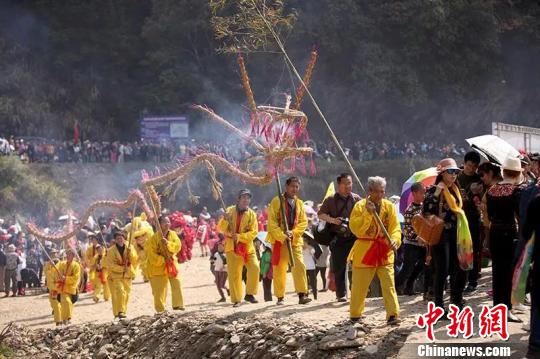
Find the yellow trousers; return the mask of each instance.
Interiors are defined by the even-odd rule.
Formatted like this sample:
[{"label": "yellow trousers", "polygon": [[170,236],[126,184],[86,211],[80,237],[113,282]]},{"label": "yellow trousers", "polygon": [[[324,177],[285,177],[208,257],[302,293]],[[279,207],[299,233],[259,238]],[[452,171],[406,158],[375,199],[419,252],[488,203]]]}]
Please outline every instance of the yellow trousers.
[{"label": "yellow trousers", "polygon": [[[289,256],[286,244],[285,242],[281,247],[280,260],[279,265],[273,267],[273,286],[276,297],[283,298],[285,294],[286,280],[286,274],[288,267]],[[306,270],[303,260],[302,246],[292,246],[295,263],[295,266],[291,269],[296,293],[301,294],[307,294],[308,292]]]},{"label": "yellow trousers", "polygon": [[111,293],[113,314],[116,318],[120,313],[127,314],[127,309],[132,283],[132,278],[115,279],[109,278],[110,291]]},{"label": "yellow trousers", "polygon": [[183,298],[181,286],[181,281],[179,275],[175,278],[171,278],[166,275],[161,276],[157,276],[151,277],[149,279],[151,286],[154,299],[154,305],[156,312],[160,313],[165,311],[165,306],[167,297],[168,283],[171,287],[172,301],[172,308],[184,308]]},{"label": "yellow trousers", "polygon": [[244,266],[247,268],[246,294],[251,295],[256,295],[258,291],[260,270],[259,263],[255,252],[249,254],[247,263],[245,263],[243,258],[232,251],[226,253],[228,278],[230,290],[231,302],[236,303],[240,302],[244,299],[244,294],[242,282],[242,274]]},{"label": "yellow trousers", "polygon": [[56,295],[53,297],[50,293],[49,296],[49,301],[53,312],[54,322],[59,324],[62,320],[61,315],[61,306],[57,299]]},{"label": "yellow trousers", "polygon": [[380,281],[387,319],[392,315],[399,316],[400,309],[396,292],[394,278],[394,264],[387,264],[389,265],[377,267],[357,268],[353,267],[352,276],[352,284],[350,306],[350,318],[358,318],[362,316],[365,306],[365,300],[371,283],[376,273]]},{"label": "yellow trousers", "polygon": [[71,320],[73,311],[73,304],[71,299],[71,295],[69,294],[62,293],[61,295],[60,308],[61,315],[60,316],[61,321],[64,321]]},{"label": "yellow trousers", "polygon": [[92,282],[94,290],[94,298],[98,298],[99,299],[101,295],[105,301],[108,301],[111,295],[110,290],[109,283],[106,279],[105,283],[102,283],[99,277],[99,276],[96,275],[93,280]]}]

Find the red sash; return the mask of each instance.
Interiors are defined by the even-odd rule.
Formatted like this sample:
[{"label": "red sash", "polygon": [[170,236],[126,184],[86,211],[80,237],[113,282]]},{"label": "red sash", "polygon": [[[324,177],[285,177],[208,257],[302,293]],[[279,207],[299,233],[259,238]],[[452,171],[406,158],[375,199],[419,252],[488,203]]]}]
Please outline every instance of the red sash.
[{"label": "red sash", "polygon": [[365,254],[362,260],[362,264],[375,267],[385,265],[388,260],[388,255],[390,248],[386,241],[383,237],[378,237],[374,239],[370,238],[360,238],[360,240],[368,240],[373,242],[368,250]]},{"label": "red sash", "polygon": [[[244,243],[238,242],[240,243],[236,243],[234,251],[236,255],[237,255],[243,258],[245,264],[246,262],[247,264],[249,257],[248,251],[247,249],[247,245]],[[236,233],[238,234],[240,230],[240,226],[243,214],[244,213],[240,213],[237,217],[236,224]]]}]

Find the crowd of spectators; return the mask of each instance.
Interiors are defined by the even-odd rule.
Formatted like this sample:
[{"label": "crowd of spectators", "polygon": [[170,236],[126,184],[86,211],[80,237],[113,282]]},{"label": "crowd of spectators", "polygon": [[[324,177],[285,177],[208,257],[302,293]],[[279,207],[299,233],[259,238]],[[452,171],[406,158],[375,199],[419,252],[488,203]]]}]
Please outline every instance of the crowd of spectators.
[{"label": "crowd of spectators", "polygon": [[[144,162],[165,163],[206,152],[216,153],[233,162],[240,162],[251,156],[253,152],[241,142],[222,144],[192,140],[179,143],[164,141],[158,143],[144,141],[126,142],[86,141],[76,143],[72,141],[58,141],[32,137],[26,137],[16,138],[12,136],[8,138],[0,138],[0,155],[17,155],[25,162],[50,162],[100,163]],[[375,141],[367,142],[357,141],[353,143],[342,143],[343,148],[350,159],[358,161],[366,161],[390,159],[459,157],[465,153],[465,149],[452,143],[444,145],[425,142],[407,142],[399,143],[393,142]],[[339,152],[335,144],[331,142],[327,143],[311,141],[302,145],[311,146],[314,150],[314,156],[330,162],[342,160]]]}]

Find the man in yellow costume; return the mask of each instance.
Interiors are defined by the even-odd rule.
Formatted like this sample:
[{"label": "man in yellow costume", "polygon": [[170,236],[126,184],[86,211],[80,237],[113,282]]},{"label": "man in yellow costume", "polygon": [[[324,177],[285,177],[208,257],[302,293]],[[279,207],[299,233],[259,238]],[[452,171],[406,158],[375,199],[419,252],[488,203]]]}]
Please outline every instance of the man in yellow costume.
[{"label": "man in yellow costume", "polygon": [[61,261],[58,265],[58,275],[56,283],[56,290],[60,297],[60,317],[64,325],[68,325],[70,324],[73,312],[73,300],[78,294],[78,288],[82,272],[82,266],[74,259],[76,255],[75,250],[70,248],[66,252],[66,260]]},{"label": "man in yellow costume", "polygon": [[285,293],[286,279],[286,273],[288,268],[289,256],[286,240],[291,241],[292,248],[295,264],[291,270],[294,282],[295,290],[299,297],[299,304],[306,304],[312,301],[307,294],[308,292],[306,270],[303,260],[303,234],[307,227],[308,223],[303,201],[297,197],[301,183],[300,179],[296,177],[291,177],[287,179],[285,193],[280,195],[282,198],[289,231],[286,233],[281,210],[280,197],[276,196],[271,202],[268,209],[268,240],[273,246],[272,260],[273,270],[273,274],[274,292],[278,299],[277,304],[282,306]]},{"label": "man in yellow costume", "polygon": [[[389,325],[399,325],[399,305],[394,282],[394,252],[399,246],[401,242],[401,231],[394,205],[384,198],[386,185],[386,180],[381,177],[369,177],[368,182],[368,197],[356,203],[350,217],[350,230],[357,238],[349,254],[348,261],[352,262],[353,269],[350,308],[350,317],[352,321],[357,321],[362,316],[369,287],[375,274],[380,280],[386,313],[386,318]],[[385,237],[384,233],[373,215],[377,212],[390,237],[390,244]]]},{"label": "man in yellow costume", "polygon": [[88,270],[88,279],[92,285],[95,292],[96,278],[96,271],[92,269],[92,263],[97,253],[97,247],[99,244],[98,238],[95,233],[91,233],[87,236],[90,242],[88,247],[81,256],[83,270]]},{"label": "man in yellow costume", "polygon": [[132,232],[132,225],[133,227],[133,236],[132,243],[134,243],[135,248],[137,252],[138,257],[138,261],[136,271],[139,267],[143,278],[144,283],[148,282],[148,278],[146,274],[146,254],[144,250],[145,243],[153,236],[154,232],[151,225],[147,221],[146,213],[142,213],[140,216],[133,218],[132,222],[126,225],[124,229],[126,233],[131,234]]},{"label": "man in yellow costume", "polygon": [[119,230],[114,235],[115,244],[107,250],[105,258],[104,267],[108,273],[108,281],[110,288],[112,299],[112,308],[115,319],[122,319],[126,318],[127,310],[132,283],[135,276],[135,266],[138,259],[136,251],[133,244],[126,244],[126,232]]},{"label": "man in yellow costume", "polygon": [[168,285],[171,286],[173,310],[184,310],[183,296],[182,293],[177,254],[181,249],[181,242],[178,236],[174,231],[170,230],[170,219],[166,216],[161,216],[158,221],[160,227],[154,234],[145,244],[145,252],[147,260],[146,269],[146,273],[150,282],[154,299],[154,304],[155,310],[159,313],[165,311]]},{"label": "man in yellow costume", "polygon": [[48,291],[49,297],[49,301],[53,314],[54,319],[56,326],[60,326],[62,324],[60,304],[58,300],[58,294],[56,286],[56,282],[58,281],[58,269],[57,265],[58,261],[56,258],[57,252],[54,248],[49,251],[49,256],[44,266],[45,279]]},{"label": "man in yellow costume", "polygon": [[110,289],[108,281],[108,272],[104,267],[106,252],[106,248],[100,245],[95,246],[96,253],[92,259],[91,259],[89,268],[90,270],[90,277],[92,278],[92,282],[94,290],[93,299],[95,303],[99,302],[101,295],[105,301],[108,301],[110,297]]},{"label": "man in yellow costume", "polygon": [[239,191],[237,205],[227,208],[225,217],[218,224],[218,231],[224,234],[225,238],[225,246],[224,250],[226,255],[228,276],[231,300],[234,307],[239,306],[243,296],[242,273],[245,265],[247,274],[246,294],[244,300],[251,303],[258,303],[255,297],[258,291],[260,268],[253,242],[257,235],[258,231],[258,223],[256,213],[249,206],[252,196],[251,192],[247,189]]}]

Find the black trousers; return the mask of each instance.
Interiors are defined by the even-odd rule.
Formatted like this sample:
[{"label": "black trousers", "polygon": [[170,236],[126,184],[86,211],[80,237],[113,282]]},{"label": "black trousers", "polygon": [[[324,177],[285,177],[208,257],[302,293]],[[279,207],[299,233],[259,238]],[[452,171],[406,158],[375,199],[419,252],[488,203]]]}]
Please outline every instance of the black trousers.
[{"label": "black trousers", "polygon": [[[354,244],[354,237],[348,237],[350,238],[337,237],[330,246],[331,254],[332,271],[334,275],[336,288],[336,297],[339,298],[346,297],[347,292],[346,285],[347,258]],[[349,273],[349,283],[351,283],[352,273]]]},{"label": "black trousers", "polygon": [[322,281],[322,285],[323,283],[322,289],[327,289],[327,283],[326,272],[327,268],[325,267],[316,267],[317,274],[321,273],[320,274]]},{"label": "black trousers", "polygon": [[[536,285],[531,288],[531,312],[530,329],[529,346],[531,350],[535,350],[536,353],[540,353],[540,285]],[[534,263],[531,275],[532,275],[532,281],[537,284],[540,283],[540,250],[536,249],[533,255],[533,259]]]},{"label": "black trousers", "polygon": [[444,230],[440,241],[437,245],[432,247],[433,284],[433,289],[434,301],[437,306],[444,308],[444,289],[447,277],[450,275],[450,289],[451,293],[450,302],[461,308],[463,304],[463,292],[465,287],[466,277],[467,273],[460,268],[457,255],[457,236],[456,227]]},{"label": "black trousers", "polygon": [[468,272],[468,284],[471,286],[476,287],[478,284],[479,275],[481,270],[481,261],[482,245],[480,231],[481,233],[481,224],[479,219],[470,219],[469,222],[469,228],[472,240],[473,246],[473,269]]},{"label": "black trousers", "polygon": [[396,278],[396,287],[399,293],[405,289],[408,291],[413,291],[415,282],[419,275],[424,272],[423,292],[427,294],[431,285],[431,269],[425,264],[426,256],[426,248],[422,246],[418,246],[410,244],[403,244],[403,265]]},{"label": "black trousers", "polygon": [[512,286],[513,266],[514,241],[517,237],[517,230],[511,226],[500,226],[492,224],[490,231],[490,249],[492,264],[493,305],[506,304],[510,310],[512,308],[511,299]]},{"label": "black trousers", "polygon": [[310,287],[311,287],[314,299],[317,299],[317,292],[318,294],[317,287],[317,270],[315,269],[313,270],[306,270],[306,274],[308,281]]},{"label": "black trousers", "polygon": [[264,299],[266,302],[271,301],[272,301],[272,279],[264,278],[262,279],[263,285]]}]

